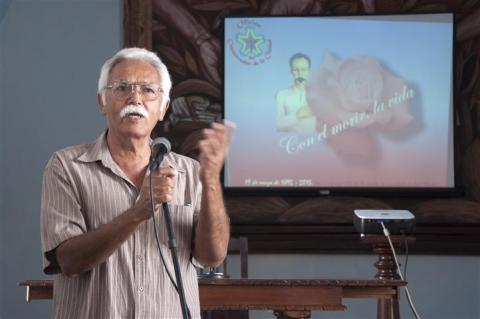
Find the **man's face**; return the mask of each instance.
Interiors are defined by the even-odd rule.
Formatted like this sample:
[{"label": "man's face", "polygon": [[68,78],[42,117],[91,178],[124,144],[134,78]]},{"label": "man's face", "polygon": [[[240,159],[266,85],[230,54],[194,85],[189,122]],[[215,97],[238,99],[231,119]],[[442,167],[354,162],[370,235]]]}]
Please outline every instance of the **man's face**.
[{"label": "man's face", "polygon": [[292,61],[291,70],[292,74],[294,78],[295,84],[304,84],[309,77],[310,72],[310,68],[308,60],[304,58],[297,58]]},{"label": "man's face", "polygon": [[[142,94],[139,86],[135,85],[131,93],[124,97],[119,99],[114,93],[114,89],[107,89],[105,92],[105,105],[99,95],[100,111],[106,116],[108,127],[110,132],[124,138],[140,138],[149,136],[158,121],[162,120],[168,107],[168,100],[160,91],[156,100],[150,101]],[[107,85],[111,85],[117,82],[146,83],[160,86],[161,82],[160,77],[156,69],[149,63],[137,60],[126,60],[115,65],[110,74]],[[147,117],[134,113],[125,116],[121,111],[128,105],[134,105],[144,111]]]}]

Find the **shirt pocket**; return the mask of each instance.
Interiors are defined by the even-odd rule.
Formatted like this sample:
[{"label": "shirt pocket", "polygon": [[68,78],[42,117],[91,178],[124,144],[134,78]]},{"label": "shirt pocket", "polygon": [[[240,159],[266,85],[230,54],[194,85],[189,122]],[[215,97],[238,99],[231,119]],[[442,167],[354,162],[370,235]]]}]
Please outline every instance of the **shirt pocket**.
[{"label": "shirt pocket", "polygon": [[[170,212],[171,221],[175,239],[178,247],[185,249],[191,250],[192,244],[192,238],[194,223],[194,211],[193,206],[189,205],[178,205],[168,204],[167,206]],[[167,226],[165,221],[163,205],[158,215],[161,227],[161,232],[160,239],[164,245],[168,247],[168,237]]]},{"label": "shirt pocket", "polygon": [[[173,200],[168,204],[173,205],[182,206],[187,206],[192,203],[191,194],[190,196],[191,190],[191,185],[187,184],[187,175],[185,170],[181,168],[175,168],[177,171],[175,182],[175,187],[173,193]],[[173,166],[168,166],[171,167]]]}]

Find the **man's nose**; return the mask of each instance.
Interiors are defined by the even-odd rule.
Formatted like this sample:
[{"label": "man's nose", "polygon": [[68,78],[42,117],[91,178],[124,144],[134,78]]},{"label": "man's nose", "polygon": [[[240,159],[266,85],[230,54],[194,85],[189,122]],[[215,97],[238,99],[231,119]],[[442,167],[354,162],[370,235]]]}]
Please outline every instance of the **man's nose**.
[{"label": "man's nose", "polygon": [[136,85],[131,85],[129,95],[129,100],[133,102],[140,102],[142,99],[142,94],[140,88],[140,86]]}]

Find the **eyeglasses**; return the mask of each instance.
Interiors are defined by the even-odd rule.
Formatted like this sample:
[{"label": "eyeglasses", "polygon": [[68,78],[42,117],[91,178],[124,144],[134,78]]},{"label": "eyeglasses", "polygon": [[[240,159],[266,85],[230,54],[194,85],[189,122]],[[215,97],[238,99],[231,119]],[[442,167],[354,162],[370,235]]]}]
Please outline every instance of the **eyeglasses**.
[{"label": "eyeglasses", "polygon": [[106,86],[105,89],[112,89],[113,96],[117,99],[124,99],[128,97],[133,93],[137,86],[140,88],[140,93],[145,100],[152,101],[156,100],[159,96],[159,93],[163,94],[164,93],[163,89],[159,86],[155,84],[148,83],[142,82],[116,81],[111,85]]}]

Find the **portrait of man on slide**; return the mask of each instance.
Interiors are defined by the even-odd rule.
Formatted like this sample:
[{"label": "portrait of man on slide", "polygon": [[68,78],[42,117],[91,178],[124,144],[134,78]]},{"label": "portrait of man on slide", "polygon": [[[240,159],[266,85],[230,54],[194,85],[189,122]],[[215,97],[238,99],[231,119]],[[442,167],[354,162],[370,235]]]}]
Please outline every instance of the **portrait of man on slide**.
[{"label": "portrait of man on slide", "polygon": [[310,59],[306,54],[300,53],[296,53],[290,58],[289,63],[294,82],[291,86],[276,93],[276,123],[277,131],[286,132],[291,132],[308,133],[315,132],[316,128],[316,119],[308,105],[306,98],[305,86],[310,74],[311,63]]}]

